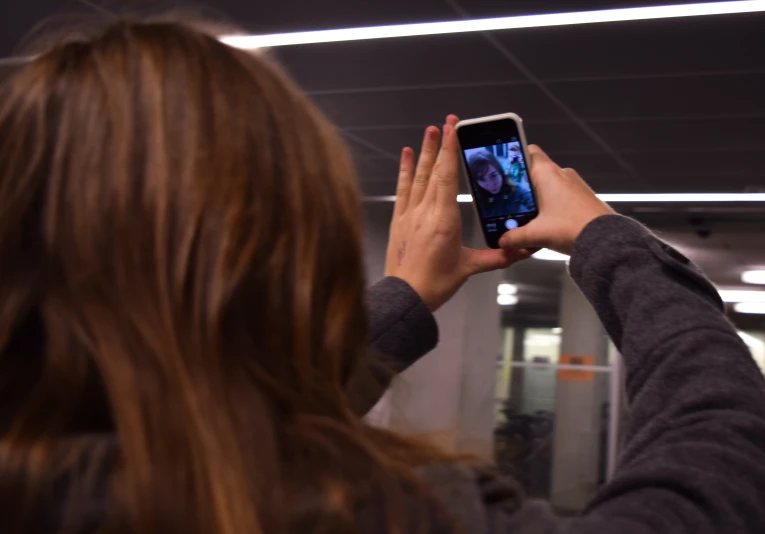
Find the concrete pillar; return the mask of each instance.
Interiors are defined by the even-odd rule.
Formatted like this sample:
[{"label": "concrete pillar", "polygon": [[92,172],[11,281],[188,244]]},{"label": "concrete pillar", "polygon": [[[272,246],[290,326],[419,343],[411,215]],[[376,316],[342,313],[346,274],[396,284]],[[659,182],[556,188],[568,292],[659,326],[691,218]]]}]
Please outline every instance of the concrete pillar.
[{"label": "concrete pillar", "polygon": [[[551,499],[554,506],[561,511],[581,511],[597,490],[600,464],[601,445],[601,408],[608,395],[608,381],[604,374],[581,374],[572,376],[559,373],[556,383],[555,400],[555,416]],[[584,356],[584,362],[597,365],[607,365],[608,344],[606,334],[594,310],[574,283],[566,276],[562,286],[560,324],[562,328],[561,351],[561,363],[565,363],[564,355]]]},{"label": "concrete pillar", "polygon": [[[425,437],[451,451],[467,452],[489,460],[492,456],[495,409],[494,392],[498,356],[501,346],[500,309],[496,302],[497,286],[501,281],[502,274],[498,272],[477,276],[467,282],[452,299],[435,313],[441,335],[438,347],[395,380],[391,389],[368,417],[370,422],[405,433]],[[367,204],[365,208],[366,224],[365,230],[367,273],[371,282],[382,275],[387,237],[387,229],[393,205]],[[485,247],[471,205],[462,208],[463,235],[468,246]]]},{"label": "concrete pillar", "polygon": [[[396,430],[425,437],[451,451],[468,453],[490,461],[493,455],[493,432],[495,424],[495,388],[498,358],[501,348],[500,308],[496,302],[497,288],[502,279],[502,272],[479,275],[469,280],[448,303],[435,313],[441,338],[438,347],[407,371],[395,382],[391,392],[389,426]],[[474,214],[469,210],[463,210],[463,232],[467,245],[475,247],[485,247]]]},{"label": "concrete pillar", "polygon": [[493,460],[494,442],[493,436],[496,420],[496,378],[498,371],[497,363],[501,357],[502,343],[500,309],[496,302],[497,296],[497,288],[503,277],[501,271],[479,275],[470,280],[463,289],[466,297],[464,330],[462,336],[462,355],[461,392],[459,406],[459,440],[456,447],[459,452],[471,454],[486,460]]}]

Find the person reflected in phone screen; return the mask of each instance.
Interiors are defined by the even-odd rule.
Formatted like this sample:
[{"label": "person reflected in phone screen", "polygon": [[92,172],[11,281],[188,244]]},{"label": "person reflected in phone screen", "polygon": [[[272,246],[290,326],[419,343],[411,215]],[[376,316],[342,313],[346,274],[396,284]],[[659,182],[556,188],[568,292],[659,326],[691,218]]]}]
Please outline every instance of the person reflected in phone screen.
[{"label": "person reflected in phone screen", "polygon": [[476,198],[482,218],[490,218],[521,214],[535,211],[536,207],[529,182],[528,172],[519,142],[510,142],[484,147],[465,150],[465,154],[470,177],[474,181]]}]

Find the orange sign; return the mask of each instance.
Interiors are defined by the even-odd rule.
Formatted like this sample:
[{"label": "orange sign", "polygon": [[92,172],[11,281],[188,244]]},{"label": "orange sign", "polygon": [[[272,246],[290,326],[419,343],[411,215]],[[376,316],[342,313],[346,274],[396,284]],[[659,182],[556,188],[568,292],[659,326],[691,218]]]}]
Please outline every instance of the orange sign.
[{"label": "orange sign", "polygon": [[[558,379],[562,381],[568,381],[589,382],[594,380],[595,371],[589,370],[563,369],[558,371]],[[595,357],[591,355],[582,355],[562,354],[558,363],[565,365],[574,365],[591,366],[595,365]]]}]

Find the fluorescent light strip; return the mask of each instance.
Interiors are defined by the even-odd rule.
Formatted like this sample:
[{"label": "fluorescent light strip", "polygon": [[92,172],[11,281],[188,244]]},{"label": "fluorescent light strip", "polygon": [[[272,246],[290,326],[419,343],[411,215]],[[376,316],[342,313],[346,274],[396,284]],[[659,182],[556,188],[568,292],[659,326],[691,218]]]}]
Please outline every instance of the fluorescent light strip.
[{"label": "fluorescent light strip", "polygon": [[719,290],[719,293],[722,300],[727,303],[752,303],[765,304],[765,291],[749,290]]},{"label": "fluorescent light strip", "polygon": [[530,257],[540,260],[555,261],[568,261],[571,257],[548,249],[542,249],[537,252]]},{"label": "fluorescent light strip", "polygon": [[513,295],[499,294],[497,297],[497,303],[502,306],[512,306],[518,303],[519,299],[517,296]]},{"label": "fluorescent light strip", "polygon": [[597,197],[606,202],[633,202],[637,203],[648,202],[765,202],[765,193],[643,193],[637,194],[598,194]]},{"label": "fluorescent light strip", "polygon": [[[755,349],[762,348],[765,344],[763,341],[745,332],[741,331],[736,331],[740,337],[748,347]],[[762,311],[765,313],[765,310]]]},{"label": "fluorescent light strip", "polygon": [[765,303],[739,303],[734,305],[734,311],[738,313],[747,314],[765,314]]},{"label": "fluorescent light strip", "polygon": [[426,23],[405,24],[311,31],[263,35],[229,35],[219,37],[223,42],[237,48],[248,49],[294,45],[405,37],[529,28],[660,19],[761,12],[765,11],[765,0],[746,0],[741,1],[717,2],[629,8],[550,14],[529,15]]},{"label": "fluorescent light strip", "polygon": [[518,286],[513,284],[507,283],[502,283],[498,285],[497,291],[499,295],[516,295],[518,291]]},{"label": "fluorescent light strip", "polygon": [[765,284],[765,270],[752,270],[743,272],[741,278],[742,282],[750,284]]},{"label": "fluorescent light strip", "polygon": [[[634,194],[629,193],[625,194],[597,194],[598,198],[605,202],[614,203],[622,202],[627,203],[684,202],[688,203],[703,202],[765,202],[765,193],[642,193]],[[371,196],[363,198],[367,202],[395,202],[396,196]],[[472,203],[472,194],[461,194],[457,196],[457,201],[461,203]]]}]

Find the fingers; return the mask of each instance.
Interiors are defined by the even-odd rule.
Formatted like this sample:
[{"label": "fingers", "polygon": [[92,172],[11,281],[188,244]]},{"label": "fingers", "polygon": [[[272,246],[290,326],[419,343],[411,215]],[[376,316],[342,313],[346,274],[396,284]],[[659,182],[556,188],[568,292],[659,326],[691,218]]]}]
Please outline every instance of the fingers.
[{"label": "fingers", "polygon": [[531,167],[533,168],[535,164],[542,163],[554,163],[544,151],[537,145],[531,144],[533,145],[528,145],[528,150],[531,160]]},{"label": "fingers", "polygon": [[457,127],[456,126],[459,121],[459,118],[455,115],[453,114],[449,114],[446,118],[446,124],[448,124],[453,127]]},{"label": "fingers", "polygon": [[420,203],[425,194],[428,184],[438,152],[440,136],[439,129],[430,125],[425,132],[421,152],[417,165],[408,201],[408,206],[415,206]]},{"label": "fingers", "polygon": [[491,249],[487,250],[466,249],[467,259],[466,264],[469,271],[469,276],[490,271],[506,268],[512,264],[527,258],[531,256],[531,252],[526,250]]},{"label": "fingers", "polygon": [[447,123],[443,129],[443,137],[440,150],[434,167],[428,194],[433,190],[439,205],[447,205],[455,203],[459,191],[458,180],[459,173],[458,144],[455,130],[452,125]]},{"label": "fingers", "polygon": [[560,171],[560,169],[554,161],[550,159],[548,155],[537,145],[529,145],[528,150],[531,161],[530,176],[532,184],[537,188],[542,187],[546,179]]},{"label": "fingers", "polygon": [[500,239],[499,244],[502,249],[510,251],[524,249],[530,249],[544,247],[544,243],[540,243],[534,233],[534,221],[526,225],[506,232]]},{"label": "fingers", "polygon": [[396,193],[396,200],[394,209],[394,213],[402,213],[407,209],[414,173],[414,153],[411,148],[406,147],[402,150]]}]

